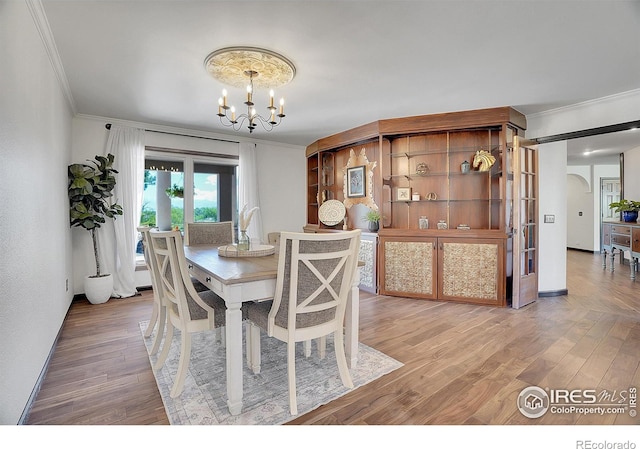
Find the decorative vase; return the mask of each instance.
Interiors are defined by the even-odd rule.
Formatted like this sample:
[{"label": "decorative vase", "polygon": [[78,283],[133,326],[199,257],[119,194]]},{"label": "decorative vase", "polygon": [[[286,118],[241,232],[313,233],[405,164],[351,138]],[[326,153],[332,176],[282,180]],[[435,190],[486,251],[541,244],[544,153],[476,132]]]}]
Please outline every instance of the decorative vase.
[{"label": "decorative vase", "polygon": [[638,211],[623,211],[623,218],[624,222],[633,222],[637,221],[638,215]]},{"label": "decorative vase", "polygon": [[461,162],[461,172],[465,174],[469,172],[470,170],[470,164],[469,162],[465,160],[462,164]]},{"label": "decorative vase", "polygon": [[379,228],[379,222],[377,221],[369,221],[368,224],[368,228],[369,232],[378,232]]},{"label": "decorative vase", "polygon": [[84,285],[85,295],[91,304],[101,304],[106,302],[110,299],[113,288],[113,278],[111,274],[103,275],[98,277],[94,276],[85,276]]},{"label": "decorative vase", "polygon": [[238,239],[238,243],[237,247],[239,251],[248,251],[250,248],[250,239],[248,235],[247,234],[246,230],[240,230],[240,235]]}]

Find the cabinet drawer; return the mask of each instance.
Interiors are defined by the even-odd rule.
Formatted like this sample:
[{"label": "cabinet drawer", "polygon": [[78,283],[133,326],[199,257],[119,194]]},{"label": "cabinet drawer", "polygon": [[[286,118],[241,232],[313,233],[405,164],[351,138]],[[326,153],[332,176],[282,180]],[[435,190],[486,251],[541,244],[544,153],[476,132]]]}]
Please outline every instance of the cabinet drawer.
[{"label": "cabinet drawer", "polygon": [[621,245],[626,247],[630,247],[630,245],[631,237],[627,235],[628,236],[616,234],[611,235],[611,243],[614,244]]},{"label": "cabinet drawer", "polygon": [[613,225],[612,227],[611,225],[611,230],[612,234],[621,234],[629,236],[631,235],[631,227],[629,226],[619,226]]},{"label": "cabinet drawer", "polygon": [[640,227],[634,227],[632,233],[632,250],[633,252],[640,253]]}]

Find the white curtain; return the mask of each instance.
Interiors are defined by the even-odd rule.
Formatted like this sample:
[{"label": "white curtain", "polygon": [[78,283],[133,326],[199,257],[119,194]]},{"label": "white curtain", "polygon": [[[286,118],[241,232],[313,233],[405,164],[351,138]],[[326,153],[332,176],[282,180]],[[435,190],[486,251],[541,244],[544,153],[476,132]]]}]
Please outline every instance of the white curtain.
[{"label": "white curtain", "polygon": [[[260,202],[258,186],[258,174],[256,158],[256,145],[252,143],[246,143],[240,142],[239,147],[239,210],[246,204],[247,206],[247,211],[255,207],[260,207]],[[261,210],[259,208],[253,215],[251,222],[247,230],[247,234],[251,239],[253,244],[264,242],[261,214]]]},{"label": "white curtain", "polygon": [[115,156],[114,167],[117,171],[113,200],[123,207],[123,215],[116,218],[101,228],[99,243],[99,250],[104,260],[105,272],[113,274],[114,280],[114,290],[111,296],[118,297],[128,297],[133,296],[137,293],[135,279],[136,249],[143,194],[145,134],[144,130],[116,125],[112,125],[108,138],[105,153],[110,153]]}]

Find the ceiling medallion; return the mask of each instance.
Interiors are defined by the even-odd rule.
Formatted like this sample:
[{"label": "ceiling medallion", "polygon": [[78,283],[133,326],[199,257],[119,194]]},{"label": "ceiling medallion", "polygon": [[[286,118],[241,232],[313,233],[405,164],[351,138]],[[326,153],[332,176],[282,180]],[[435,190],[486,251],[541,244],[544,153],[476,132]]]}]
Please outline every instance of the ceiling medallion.
[{"label": "ceiling medallion", "polygon": [[[288,83],[295,77],[296,69],[292,62],[283,56],[268,50],[252,47],[228,47],[213,52],[204,60],[204,65],[208,73],[220,82],[233,87],[246,87],[247,100],[243,103],[247,106],[247,112],[236,116],[235,107],[227,105],[227,91],[223,89],[222,96],[218,101],[218,115],[223,125],[233,127],[237,132],[246,120],[251,133],[259,122],[266,131],[270,131],[275,127],[279,125],[284,117],[284,99],[280,100],[279,109],[274,106],[274,95],[273,88],[279,87]],[[253,99],[255,88],[264,88],[271,89],[268,108],[268,117],[264,117],[257,113]]]}]

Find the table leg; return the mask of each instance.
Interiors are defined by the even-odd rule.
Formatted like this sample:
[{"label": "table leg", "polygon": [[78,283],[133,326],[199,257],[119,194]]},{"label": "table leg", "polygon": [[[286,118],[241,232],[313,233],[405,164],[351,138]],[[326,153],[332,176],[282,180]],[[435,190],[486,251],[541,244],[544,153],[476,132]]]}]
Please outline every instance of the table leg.
[{"label": "table leg", "polygon": [[242,410],[243,388],[243,358],[242,343],[243,339],[242,332],[242,316],[240,303],[227,303],[226,318],[226,360],[227,404],[232,415],[236,415],[240,414]]},{"label": "table leg", "polygon": [[353,368],[357,365],[359,336],[359,295],[360,269],[357,269],[352,286],[347,305],[345,316],[345,350],[347,362],[349,368]]},{"label": "table leg", "polygon": [[603,261],[602,266],[603,270],[606,269],[607,250],[605,248],[603,251]]},{"label": "table leg", "polygon": [[615,269],[615,248],[612,248],[611,253],[611,261],[610,272],[613,273]]}]

